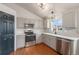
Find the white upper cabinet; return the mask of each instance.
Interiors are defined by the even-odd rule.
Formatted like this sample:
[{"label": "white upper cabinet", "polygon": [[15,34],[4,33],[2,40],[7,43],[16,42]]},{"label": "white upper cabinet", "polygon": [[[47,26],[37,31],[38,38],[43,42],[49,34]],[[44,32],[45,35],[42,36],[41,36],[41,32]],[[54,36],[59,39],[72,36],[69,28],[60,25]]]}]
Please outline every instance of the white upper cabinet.
[{"label": "white upper cabinet", "polygon": [[64,12],[63,15],[63,20],[62,24],[63,23],[62,25],[65,29],[66,27],[75,28],[79,34],[79,7],[76,8],[73,8]]},{"label": "white upper cabinet", "polygon": [[75,26],[76,17],[75,19],[76,15],[75,9],[71,9],[66,11],[63,13],[63,23],[62,21],[63,25],[61,25],[65,28],[69,27],[67,28],[71,27],[69,28],[75,28],[76,24]]},{"label": "white upper cabinet", "polygon": [[77,10],[77,25],[79,29],[79,7]]},{"label": "white upper cabinet", "polygon": [[79,7],[77,10],[77,19],[76,24],[78,34],[79,32]]},{"label": "white upper cabinet", "polygon": [[17,27],[18,28],[24,28],[24,25],[25,19],[20,17],[21,18],[17,18],[17,23],[16,21]]}]

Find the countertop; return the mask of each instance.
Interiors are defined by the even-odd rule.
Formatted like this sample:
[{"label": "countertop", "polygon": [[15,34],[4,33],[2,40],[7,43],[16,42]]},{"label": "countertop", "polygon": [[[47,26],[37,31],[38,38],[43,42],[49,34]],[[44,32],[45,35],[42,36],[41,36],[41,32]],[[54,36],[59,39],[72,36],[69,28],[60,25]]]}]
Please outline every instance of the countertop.
[{"label": "countertop", "polygon": [[[41,33],[44,34],[54,36],[64,38],[72,40],[78,40],[79,39],[79,35],[77,34],[57,34],[45,32]],[[18,33],[15,35],[21,35],[25,36],[25,34],[23,33]]]},{"label": "countertop", "polygon": [[54,36],[64,38],[72,40],[79,40],[79,36],[77,35],[73,35],[61,34],[57,34],[45,32],[43,34]]},{"label": "countertop", "polygon": [[24,35],[25,37],[25,33],[21,31],[18,32],[17,30],[16,35]]},{"label": "countertop", "polygon": [[[69,31],[65,31],[60,34],[59,32],[59,34],[55,34],[51,32],[43,32],[40,34],[45,34],[58,37],[64,38],[72,40],[78,40],[79,39],[79,35],[75,30],[71,30]],[[17,29],[16,35],[21,35],[25,36],[24,31],[23,29],[19,29],[18,31]]]}]

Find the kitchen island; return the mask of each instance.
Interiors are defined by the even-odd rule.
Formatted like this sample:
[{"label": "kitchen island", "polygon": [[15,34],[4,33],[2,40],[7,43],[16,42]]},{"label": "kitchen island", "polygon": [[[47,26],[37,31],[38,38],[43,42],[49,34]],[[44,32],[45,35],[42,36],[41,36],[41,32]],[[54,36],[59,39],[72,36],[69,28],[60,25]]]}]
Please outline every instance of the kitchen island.
[{"label": "kitchen island", "polygon": [[[48,45],[48,46],[52,48],[56,51],[62,54],[71,55],[78,55],[79,53],[79,36],[77,35],[71,35],[73,34],[69,35],[65,34],[61,34],[47,33],[43,33],[43,42]],[[47,42],[46,43],[46,41],[47,41]],[[65,45],[65,43],[66,43],[66,44]]]}]

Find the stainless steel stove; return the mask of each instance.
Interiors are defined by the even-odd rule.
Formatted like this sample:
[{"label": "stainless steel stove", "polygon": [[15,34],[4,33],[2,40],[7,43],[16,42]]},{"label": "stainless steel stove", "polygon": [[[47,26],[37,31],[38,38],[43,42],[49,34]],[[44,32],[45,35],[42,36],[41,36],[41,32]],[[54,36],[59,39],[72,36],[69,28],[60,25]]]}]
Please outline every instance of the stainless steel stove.
[{"label": "stainless steel stove", "polygon": [[31,30],[27,30],[29,31],[25,32],[25,47],[31,46],[35,44],[36,44],[36,34]]}]

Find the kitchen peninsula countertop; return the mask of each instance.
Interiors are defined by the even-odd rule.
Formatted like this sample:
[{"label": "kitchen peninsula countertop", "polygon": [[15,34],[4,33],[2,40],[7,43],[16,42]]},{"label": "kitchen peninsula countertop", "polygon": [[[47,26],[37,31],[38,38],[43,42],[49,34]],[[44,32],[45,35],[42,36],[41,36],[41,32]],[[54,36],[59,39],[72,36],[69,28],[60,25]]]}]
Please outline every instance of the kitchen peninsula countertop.
[{"label": "kitchen peninsula countertop", "polygon": [[54,36],[64,38],[72,40],[79,40],[79,35],[77,34],[70,34],[72,35],[66,34],[57,34],[45,32],[43,34]]},{"label": "kitchen peninsula countertop", "polygon": [[72,34],[70,33],[71,34],[68,33],[64,34],[66,33],[62,34],[56,34],[48,32],[44,32],[43,34],[52,36],[57,37],[64,38],[62,40],[66,39],[67,40],[71,40],[72,42],[72,48],[73,50],[72,55],[76,55],[79,54],[78,50],[79,52],[79,37],[77,33]]}]

